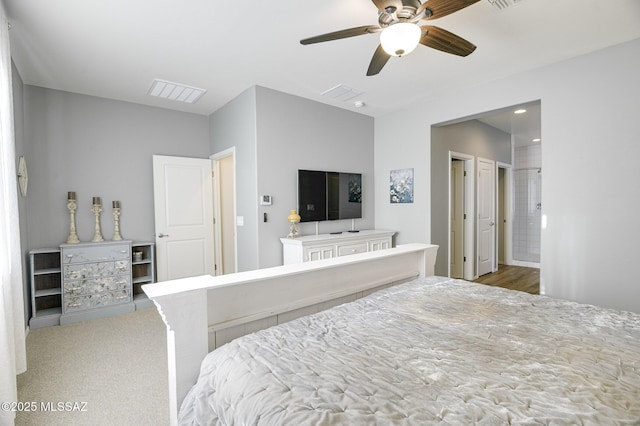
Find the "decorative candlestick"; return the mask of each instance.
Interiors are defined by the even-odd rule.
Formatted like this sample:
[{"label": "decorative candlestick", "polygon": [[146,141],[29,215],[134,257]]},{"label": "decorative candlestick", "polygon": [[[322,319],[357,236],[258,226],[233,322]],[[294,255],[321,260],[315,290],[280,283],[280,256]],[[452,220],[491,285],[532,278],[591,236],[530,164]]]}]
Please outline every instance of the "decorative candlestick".
[{"label": "decorative candlestick", "polygon": [[75,212],[77,208],[76,196],[76,192],[68,192],[68,200],[67,207],[69,211],[70,217],[70,231],[67,239],[67,243],[79,243],[80,241],[76,232],[75,217]]},{"label": "decorative candlestick", "polygon": [[119,218],[121,213],[120,201],[114,201],[112,202],[114,221],[114,234],[113,239],[114,241],[118,241],[122,240],[122,236],[120,234],[119,222]]},{"label": "decorative candlestick", "polygon": [[102,208],[101,201],[100,197],[93,197],[93,205],[91,210],[95,216],[95,233],[92,242],[100,242],[105,241],[101,233],[100,226],[100,213],[102,212]]}]

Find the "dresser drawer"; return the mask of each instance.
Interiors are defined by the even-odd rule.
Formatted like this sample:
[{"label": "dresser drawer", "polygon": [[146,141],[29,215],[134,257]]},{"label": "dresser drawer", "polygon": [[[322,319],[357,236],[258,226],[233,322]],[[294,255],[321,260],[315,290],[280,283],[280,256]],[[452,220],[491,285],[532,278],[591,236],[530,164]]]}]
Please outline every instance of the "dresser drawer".
[{"label": "dresser drawer", "polygon": [[342,256],[354,254],[367,252],[367,242],[354,244],[346,245],[342,245],[338,246],[338,256]]},{"label": "dresser drawer", "polygon": [[131,300],[131,292],[130,288],[98,294],[90,294],[67,297],[64,302],[64,313],[74,312],[88,309],[108,306],[130,302]]},{"label": "dresser drawer", "polygon": [[75,263],[64,265],[63,272],[63,276],[64,280],[76,280],[111,276],[124,274],[128,274],[130,270],[130,262],[127,260],[120,260],[112,262],[82,263]]},{"label": "dresser drawer", "polygon": [[129,276],[123,275],[122,276],[102,277],[94,279],[85,279],[65,281],[63,285],[64,298],[87,294],[95,294],[102,293],[130,288],[131,280]]},{"label": "dresser drawer", "polygon": [[63,248],[62,255],[62,262],[65,264],[69,264],[89,262],[109,261],[120,260],[129,260],[131,256],[130,249],[130,245],[125,243],[126,244],[109,244],[88,246],[68,247]]}]

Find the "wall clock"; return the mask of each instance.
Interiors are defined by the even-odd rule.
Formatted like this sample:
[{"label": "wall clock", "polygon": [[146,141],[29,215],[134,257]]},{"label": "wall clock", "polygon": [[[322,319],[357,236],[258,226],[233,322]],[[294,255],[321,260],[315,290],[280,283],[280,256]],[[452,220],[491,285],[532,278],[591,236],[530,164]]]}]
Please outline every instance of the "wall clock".
[{"label": "wall clock", "polygon": [[26,161],[23,155],[19,157],[18,172],[18,180],[21,193],[24,198],[27,194],[28,180],[28,175]]}]

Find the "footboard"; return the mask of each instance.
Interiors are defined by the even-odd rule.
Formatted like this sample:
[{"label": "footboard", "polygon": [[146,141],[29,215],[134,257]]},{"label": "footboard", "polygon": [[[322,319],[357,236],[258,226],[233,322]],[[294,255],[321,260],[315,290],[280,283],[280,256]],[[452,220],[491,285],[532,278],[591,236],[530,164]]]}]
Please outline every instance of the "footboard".
[{"label": "footboard", "polygon": [[197,380],[201,363],[208,351],[241,334],[259,328],[280,323],[292,318],[298,313],[310,313],[344,300],[364,295],[374,289],[398,283],[421,276],[433,275],[438,245],[408,244],[390,249],[304,263],[281,266],[214,277],[208,275],[144,285],[143,290],[154,302],[167,326],[169,389],[171,423],[176,424],[179,406],[187,393]]}]

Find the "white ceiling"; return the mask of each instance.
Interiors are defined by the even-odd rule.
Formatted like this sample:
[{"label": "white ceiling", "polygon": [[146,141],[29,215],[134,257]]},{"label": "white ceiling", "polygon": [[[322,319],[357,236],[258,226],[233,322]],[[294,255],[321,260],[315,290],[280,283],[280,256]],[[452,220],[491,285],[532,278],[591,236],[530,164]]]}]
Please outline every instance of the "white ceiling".
[{"label": "white ceiling", "polygon": [[[299,44],[301,38],[352,27],[377,24],[377,9],[370,0],[282,0],[275,2],[248,0],[241,2],[229,0],[55,0],[2,0],[11,23],[12,56],[25,84],[209,115],[252,85],[259,85],[377,117],[408,106],[448,88],[472,85],[583,54],[640,37],[640,0],[522,0],[501,11],[484,0],[456,13],[424,24],[438,25],[476,44],[477,50],[465,59],[421,46],[404,58],[392,58],[379,75],[371,77],[365,75],[371,57],[379,42],[376,34],[305,46]],[[193,105],[151,97],[147,92],[155,78],[203,88],[209,91]],[[340,83],[363,92],[359,97],[346,101],[325,98],[321,93]],[[359,109],[353,105],[357,99],[367,105]]]},{"label": "white ceiling", "polygon": [[[541,105],[540,101],[537,101],[529,103],[507,107],[498,111],[494,111],[482,113],[477,119],[491,126],[499,129],[511,135],[515,147],[522,147],[541,143]],[[520,113],[516,113],[517,110],[524,111]]]}]

